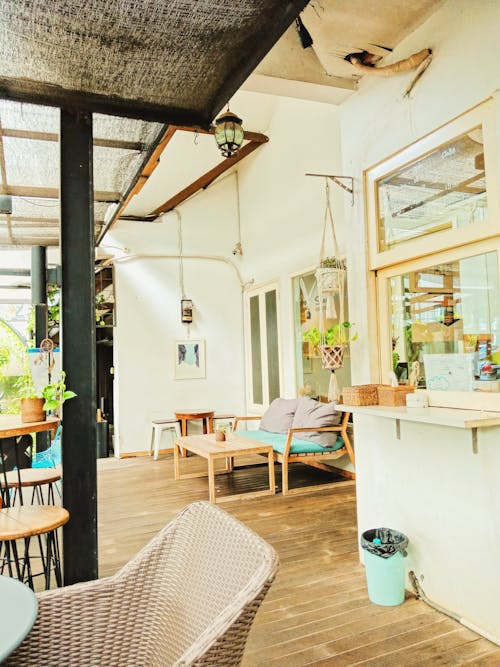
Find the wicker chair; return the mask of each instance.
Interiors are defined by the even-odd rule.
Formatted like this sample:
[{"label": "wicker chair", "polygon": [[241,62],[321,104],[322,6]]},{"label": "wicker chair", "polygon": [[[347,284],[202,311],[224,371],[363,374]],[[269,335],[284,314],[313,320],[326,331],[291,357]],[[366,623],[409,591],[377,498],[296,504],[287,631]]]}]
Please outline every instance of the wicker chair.
[{"label": "wicker chair", "polygon": [[233,667],[240,664],[247,636],[256,613],[276,573],[277,557],[274,549],[244,525],[219,508],[207,502],[196,502],[187,507],[169,524],[131,561],[112,577],[40,593],[38,618],[30,635],[6,661],[5,665],[90,667],[103,665],[126,667],[206,666]]}]

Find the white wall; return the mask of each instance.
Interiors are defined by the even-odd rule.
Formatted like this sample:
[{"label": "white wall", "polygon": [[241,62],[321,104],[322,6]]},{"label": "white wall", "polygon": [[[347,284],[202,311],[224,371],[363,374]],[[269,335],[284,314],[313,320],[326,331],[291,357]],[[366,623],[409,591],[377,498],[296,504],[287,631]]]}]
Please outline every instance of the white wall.
[{"label": "white wall", "polygon": [[[194,408],[240,413],[244,408],[244,395],[241,285],[237,273],[231,265],[222,261],[184,260],[185,295],[194,301],[193,323],[190,327],[190,337],[206,340],[206,379],[174,380],[174,340],[186,338],[187,328],[180,321],[180,302],[179,263],[177,259],[143,258],[115,262],[115,283],[117,306],[117,322],[114,341],[115,385],[119,389],[115,398],[117,435],[114,445],[119,455],[148,449],[152,417],[171,416],[175,409]],[[184,254],[201,254],[233,259],[231,252],[237,233],[235,185],[232,176],[181,206]],[[159,223],[121,222],[106,239],[106,245],[125,246],[131,255],[151,254],[178,255],[177,217],[170,213]],[[164,433],[162,447],[170,446],[169,433]]]},{"label": "white wall", "polygon": [[[318,264],[325,203],[323,179],[305,177],[306,172],[340,174],[340,161],[338,116],[336,108],[330,105],[283,98],[268,105],[266,97],[254,94],[254,105],[264,104],[272,119],[265,131],[271,140],[239,165],[240,201],[243,257],[234,259],[231,252],[237,237],[237,219],[235,179],[229,176],[178,207],[183,217],[184,254],[204,253],[229,258],[238,266],[244,282],[252,279],[257,284],[277,279],[280,285],[280,321],[284,396],[296,396],[290,275]],[[173,381],[173,341],[185,337],[185,328],[179,323],[180,293],[177,260],[137,259],[116,264],[117,323],[114,347],[117,395],[115,400],[120,454],[147,449],[151,417],[170,413],[178,406],[214,407],[217,411],[245,413],[244,350],[240,285],[234,272],[227,264],[185,260],[186,296],[194,300],[195,310],[191,336],[205,338],[207,347],[207,380]],[[106,246],[125,246],[130,253],[152,253],[177,254],[177,218],[170,213],[162,223],[120,222],[106,238]],[[341,250],[345,245],[342,230],[342,214],[346,193],[333,187],[332,199]],[[164,434],[163,446],[168,446],[168,434]],[[332,245],[329,239],[327,249],[331,255]]]},{"label": "white wall", "polygon": [[456,428],[422,423],[400,422],[401,440],[396,435],[396,420],[355,413],[358,532],[383,526],[402,531],[409,539],[407,571],[413,570],[428,598],[462,618],[463,622],[500,643],[500,580],[498,576],[498,564],[500,560],[500,494],[497,476],[500,461],[499,428],[478,429],[478,454],[472,453],[472,429]]},{"label": "white wall", "polygon": [[[407,145],[492,95],[500,89],[500,70],[498,63],[500,52],[499,28],[500,22],[500,3],[496,0],[450,0],[417,30],[399,45],[390,60],[397,61],[427,47],[433,49],[433,62],[415,87],[409,99],[404,99],[403,94],[414,75],[412,72],[388,78],[364,76],[360,86],[360,90],[340,107],[343,165],[344,173],[354,175],[356,182],[356,203],[352,212],[348,212],[346,223],[351,233],[348,246],[350,309],[350,316],[353,321],[366,323],[368,316],[368,296],[366,284],[365,230],[362,174],[364,170]],[[358,344],[352,351],[353,383],[369,382],[369,339],[361,337]]]},{"label": "white wall", "polygon": [[[319,257],[325,204],[324,179],[304,176],[307,172],[341,174],[337,107],[325,104],[282,98],[278,103],[268,130],[270,142],[243,163],[240,172],[243,247],[245,272],[258,284],[273,280],[279,280],[281,305],[280,312],[281,349],[284,386],[281,395],[291,397],[296,396],[290,275],[317,265]],[[332,205],[338,231],[338,240],[342,250],[345,246],[342,221],[344,198],[348,198],[343,191],[332,188]],[[332,240],[328,238],[327,250],[332,254]]]},{"label": "white wall", "polygon": [[[497,485],[489,471],[498,469],[497,453],[498,433],[490,429],[481,430],[478,456],[471,453],[470,434],[454,429],[403,424],[404,439],[395,441],[393,420],[355,418],[357,453],[357,485],[360,531],[379,525],[389,525],[406,533],[410,537],[412,567],[425,577],[422,585],[428,596],[499,640],[498,577],[499,542]],[[450,0],[394,51],[391,60],[396,61],[427,47],[433,48],[434,60],[407,100],[402,96],[414,74],[410,73],[385,79],[364,77],[359,91],[341,106],[340,113],[344,172],[356,178],[356,206],[346,221],[350,231],[348,249],[350,316],[356,322],[367,322],[369,310],[366,271],[363,171],[489,97],[494,96],[499,121],[500,53],[500,3],[496,0]],[[361,337],[358,345],[352,349],[352,377],[355,384],[369,381],[370,339]]]}]

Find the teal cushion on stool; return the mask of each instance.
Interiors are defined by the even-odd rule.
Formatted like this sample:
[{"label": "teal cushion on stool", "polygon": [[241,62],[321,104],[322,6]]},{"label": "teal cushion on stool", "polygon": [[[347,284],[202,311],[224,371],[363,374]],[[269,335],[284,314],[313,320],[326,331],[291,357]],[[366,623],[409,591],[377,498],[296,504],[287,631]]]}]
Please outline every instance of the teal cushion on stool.
[{"label": "teal cushion on stool", "polygon": [[[272,445],[273,450],[282,454],[284,451],[287,438],[287,434],[274,433],[262,430],[254,430],[250,431],[236,431],[236,435],[268,444]],[[290,453],[293,454],[319,453],[326,453],[329,451],[335,451],[345,446],[342,437],[338,436],[335,444],[331,447],[324,447],[309,441],[304,440],[294,437],[291,444]]]}]

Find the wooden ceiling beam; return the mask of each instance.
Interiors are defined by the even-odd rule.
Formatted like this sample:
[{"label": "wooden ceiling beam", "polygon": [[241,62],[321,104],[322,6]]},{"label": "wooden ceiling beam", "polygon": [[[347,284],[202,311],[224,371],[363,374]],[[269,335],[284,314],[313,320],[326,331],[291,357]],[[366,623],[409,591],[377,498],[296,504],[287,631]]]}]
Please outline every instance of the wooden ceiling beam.
[{"label": "wooden ceiling beam", "polygon": [[150,215],[155,216],[165,213],[175,208],[197,192],[209,186],[213,181],[240,161],[249,155],[263,144],[261,141],[250,141],[239,149],[238,153],[233,158],[227,158],[204,174],[153,211]]},{"label": "wooden ceiling beam", "polygon": [[[201,134],[213,134],[214,128],[193,127],[182,125],[169,125],[154,149],[123,199],[119,208],[101,232],[96,243],[100,243],[104,236],[125,209],[134,195],[140,192],[158,165],[161,156],[177,131],[197,132]],[[204,184],[196,188],[197,190],[206,187],[221,174],[270,139],[266,135],[256,132],[244,131],[244,138],[249,142],[239,150],[237,156],[225,160],[175,196],[175,202],[180,195],[184,197],[167,210],[170,210],[193,194],[191,188],[201,181]],[[160,214],[153,213],[152,216]],[[164,206],[170,202],[165,202]]]},{"label": "wooden ceiling beam", "polygon": [[[59,142],[59,133],[54,133],[26,130],[22,130],[7,128],[3,128],[1,131],[2,136],[20,139],[55,142]],[[140,142],[129,141],[101,138],[94,138],[93,141],[94,146],[109,148],[113,148],[125,150],[142,151],[145,146]]]}]

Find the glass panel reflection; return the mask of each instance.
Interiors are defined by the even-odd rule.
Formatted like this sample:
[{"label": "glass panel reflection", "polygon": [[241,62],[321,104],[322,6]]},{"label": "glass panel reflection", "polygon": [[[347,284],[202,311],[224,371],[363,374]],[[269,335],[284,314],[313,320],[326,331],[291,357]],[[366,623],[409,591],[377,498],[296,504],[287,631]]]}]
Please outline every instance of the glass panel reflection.
[{"label": "glass panel reflection", "polygon": [[412,375],[418,386],[432,389],[456,391],[463,390],[500,391],[500,305],[498,256],[496,251],[448,263],[440,264],[422,270],[410,272],[390,279],[389,283],[392,323],[393,367],[402,383],[407,382]]},{"label": "glass panel reflection", "polygon": [[485,169],[482,128],[478,127],[465,134],[452,140],[425,156],[407,165],[377,182],[378,227],[379,231],[379,250],[383,251],[403,242],[425,235],[445,230],[457,229],[485,220],[487,216]]}]

